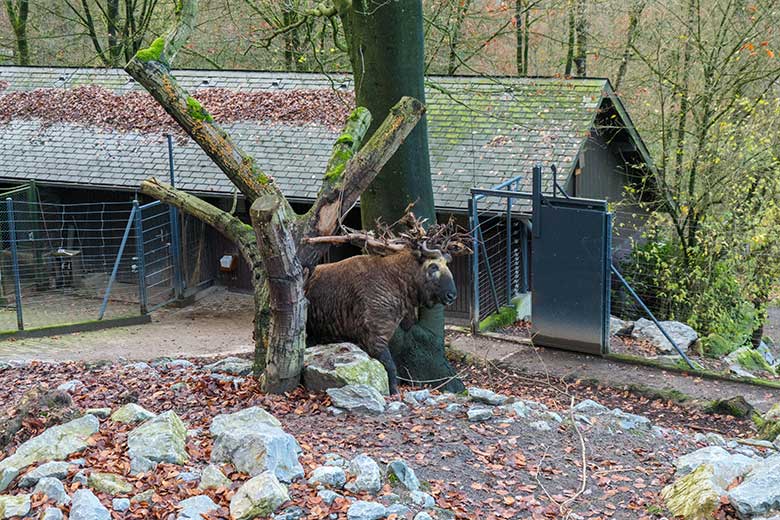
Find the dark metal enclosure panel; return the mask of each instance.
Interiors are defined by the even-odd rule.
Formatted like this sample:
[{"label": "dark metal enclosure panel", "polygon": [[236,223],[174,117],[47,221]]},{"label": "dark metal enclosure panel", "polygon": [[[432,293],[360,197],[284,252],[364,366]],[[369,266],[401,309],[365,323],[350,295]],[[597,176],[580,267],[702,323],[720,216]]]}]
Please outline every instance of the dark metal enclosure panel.
[{"label": "dark metal enclosure panel", "polygon": [[561,204],[546,198],[539,210],[540,235],[533,238],[534,253],[532,257],[533,284],[532,297],[534,344],[594,354],[603,354],[606,348],[606,301],[607,223],[607,212],[584,204],[578,207],[573,200]]}]

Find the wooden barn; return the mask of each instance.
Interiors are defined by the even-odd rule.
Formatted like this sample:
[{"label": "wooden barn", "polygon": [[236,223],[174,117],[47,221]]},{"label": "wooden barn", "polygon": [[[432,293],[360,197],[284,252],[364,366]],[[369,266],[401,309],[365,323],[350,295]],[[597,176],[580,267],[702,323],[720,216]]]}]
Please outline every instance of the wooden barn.
[{"label": "wooden barn", "polygon": [[[557,166],[558,180],[570,195],[631,204],[626,188],[639,186],[650,158],[623,105],[606,79],[511,78],[441,77],[426,78],[431,165],[436,206],[440,220],[454,216],[467,227],[471,187],[491,188],[508,179],[524,176],[516,188],[530,192],[531,168],[537,163]],[[246,217],[246,208],[231,185],[200,148],[175,128],[168,117],[123,70],[117,69],[0,67],[0,187],[10,187],[34,180],[42,202],[132,200],[141,181],[150,176],[169,179],[169,158],[165,133],[174,132],[173,156],[177,186]],[[351,76],[272,72],[180,70],[175,75],[276,181],[297,210],[303,211],[313,200],[338,130],[353,102]],[[191,222],[185,224],[184,260],[197,268],[197,284],[210,280],[238,289],[249,289],[249,271],[241,260],[226,270],[220,270],[219,258],[236,252],[234,246],[215,233]],[[471,269],[468,258],[459,258],[452,264],[460,292],[458,300],[448,311],[452,318],[468,318],[471,299]],[[546,177],[545,190],[552,190],[552,181]],[[336,251],[331,258],[348,253]],[[358,213],[349,216],[359,223]]]}]

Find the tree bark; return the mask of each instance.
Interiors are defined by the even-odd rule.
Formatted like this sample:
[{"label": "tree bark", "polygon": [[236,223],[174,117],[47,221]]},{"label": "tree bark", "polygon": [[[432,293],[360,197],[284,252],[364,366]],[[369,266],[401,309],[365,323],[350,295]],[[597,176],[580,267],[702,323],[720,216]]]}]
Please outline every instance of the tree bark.
[{"label": "tree bark", "polygon": [[576,29],[575,0],[568,0],[568,27],[567,50],[564,75],[568,77],[571,76],[573,67],[575,50],[574,51],[576,39],[575,36]]},{"label": "tree bark", "polygon": [[627,71],[628,64],[632,54],[632,50],[636,42],[636,39],[639,33],[639,21],[642,13],[645,7],[645,0],[634,0],[629,10],[629,18],[624,51],[618,71],[615,78],[614,89],[619,90]]},{"label": "tree bark", "polygon": [[18,65],[25,66],[30,64],[29,51],[29,43],[26,31],[29,12],[29,0],[16,0],[16,4],[13,0],[5,0],[5,5],[8,17],[13,30],[16,44],[15,55],[15,61]]},{"label": "tree bark", "polygon": [[585,77],[587,74],[587,35],[588,31],[587,8],[587,0],[577,0],[576,25],[575,24],[576,39],[576,48],[574,60],[576,68],[576,73],[578,77]]},{"label": "tree bark", "polygon": [[[411,96],[424,102],[423,69],[424,65],[422,4],[419,0],[399,2],[386,2],[382,0],[367,0],[360,9],[354,7],[340,12],[349,40],[350,56],[355,80],[357,105],[367,107],[374,116],[386,115],[394,100],[404,96]],[[436,218],[431,181],[426,123],[423,119],[392,158],[385,165],[361,198],[361,216],[364,229],[372,229],[379,218],[386,222],[395,222],[401,217],[409,204],[415,202],[414,213],[432,223]],[[419,320],[408,332],[399,328],[391,342],[390,347],[400,377],[406,380],[425,381],[452,391],[460,391],[464,388],[444,356],[444,307],[439,305],[431,309],[420,309]],[[373,124],[368,133],[377,130]]]}]

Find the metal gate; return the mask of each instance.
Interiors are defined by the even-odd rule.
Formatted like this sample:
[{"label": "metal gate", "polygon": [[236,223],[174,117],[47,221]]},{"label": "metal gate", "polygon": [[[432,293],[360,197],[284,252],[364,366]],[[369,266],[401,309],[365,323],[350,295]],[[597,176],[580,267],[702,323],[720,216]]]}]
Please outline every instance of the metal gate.
[{"label": "metal gate", "polygon": [[180,250],[178,242],[177,215],[174,209],[157,201],[138,206],[135,220],[136,254],[139,283],[139,296],[142,313],[151,312],[181,297],[183,289],[179,258]]},{"label": "metal gate", "polygon": [[532,297],[533,320],[532,327],[534,344],[593,354],[605,354],[608,350],[609,328],[609,283],[611,219],[604,201],[543,196],[539,190],[534,190],[533,248],[532,265],[533,276]]}]

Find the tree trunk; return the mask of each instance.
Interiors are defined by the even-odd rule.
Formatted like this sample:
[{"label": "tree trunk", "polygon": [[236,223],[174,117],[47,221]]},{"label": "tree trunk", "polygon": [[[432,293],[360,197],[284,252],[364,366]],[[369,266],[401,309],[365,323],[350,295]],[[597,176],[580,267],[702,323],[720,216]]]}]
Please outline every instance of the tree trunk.
[{"label": "tree trunk", "polygon": [[[362,9],[350,8],[342,18],[349,40],[350,55],[355,80],[357,104],[366,107],[377,117],[383,117],[394,102],[403,96],[411,96],[424,101],[423,69],[424,65],[422,5],[421,1],[386,2],[381,0],[367,0]],[[409,204],[414,203],[414,214],[434,223],[436,218],[431,181],[428,150],[427,125],[423,118],[396,153],[385,165],[361,198],[361,216],[364,229],[374,228],[377,219],[393,223],[400,218]],[[397,330],[391,342],[390,348],[401,380],[425,381],[452,391],[460,391],[464,388],[444,356],[444,306],[438,305],[432,309],[420,309],[419,322],[407,331]],[[369,130],[369,134],[376,129],[372,126]]]},{"label": "tree trunk", "polygon": [[585,77],[587,74],[587,43],[588,23],[586,9],[587,11],[587,0],[577,0],[576,25],[575,24],[576,39],[576,48],[574,60],[576,67],[576,73],[578,77]]},{"label": "tree trunk", "polygon": [[645,0],[634,0],[629,11],[629,18],[626,39],[626,43],[620,65],[614,81],[614,90],[619,90],[625,76],[627,69],[639,31],[639,20],[645,7]]},{"label": "tree trunk", "polygon": [[111,60],[112,66],[116,67],[121,63],[122,49],[120,42],[118,26],[119,20],[119,0],[107,0],[106,5],[106,23],[108,47],[108,52]]},{"label": "tree trunk", "polygon": [[572,73],[574,57],[576,19],[575,12],[575,0],[568,0],[568,28],[567,51],[564,76],[570,77]]},{"label": "tree trunk", "polygon": [[461,64],[457,54],[463,28],[463,24],[471,4],[471,0],[464,0],[460,2],[456,2],[455,9],[455,23],[450,29],[450,33],[449,37],[450,41],[449,50],[448,74],[453,75]]},{"label": "tree trunk", "polygon": [[5,0],[5,5],[8,17],[14,33],[15,41],[15,49],[14,54],[16,64],[25,66],[30,64],[29,53],[29,43],[26,31],[29,12],[29,0],[16,0],[15,5],[13,0]]}]

